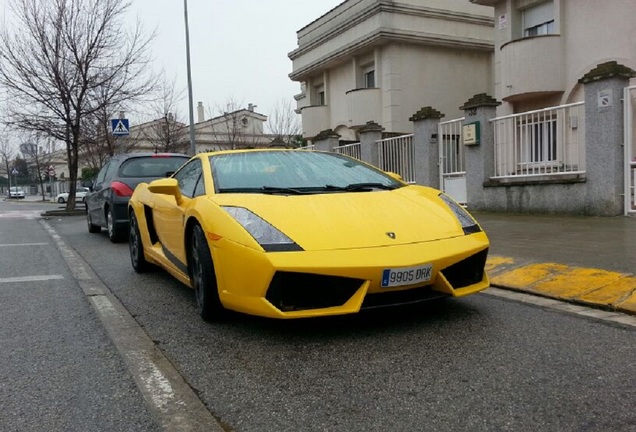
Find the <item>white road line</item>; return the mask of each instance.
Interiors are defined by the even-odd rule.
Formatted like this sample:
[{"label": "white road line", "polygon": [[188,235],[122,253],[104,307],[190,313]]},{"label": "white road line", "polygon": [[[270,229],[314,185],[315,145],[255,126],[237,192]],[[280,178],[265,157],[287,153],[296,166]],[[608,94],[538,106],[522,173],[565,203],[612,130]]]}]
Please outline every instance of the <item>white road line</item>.
[{"label": "white road line", "polygon": [[23,243],[19,244],[0,244],[0,247],[9,247],[28,246],[45,246],[50,244],[48,243]]},{"label": "white road line", "polygon": [[4,278],[0,278],[0,283],[11,283],[32,282],[45,281],[65,279],[62,275],[47,275],[45,276],[30,276],[20,277]]}]

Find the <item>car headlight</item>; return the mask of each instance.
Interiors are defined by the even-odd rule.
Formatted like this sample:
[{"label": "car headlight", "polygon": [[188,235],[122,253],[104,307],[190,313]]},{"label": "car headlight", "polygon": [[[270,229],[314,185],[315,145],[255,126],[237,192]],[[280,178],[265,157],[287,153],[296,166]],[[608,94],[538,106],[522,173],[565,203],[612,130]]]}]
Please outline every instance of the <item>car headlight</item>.
[{"label": "car headlight", "polygon": [[260,217],[246,208],[238,207],[223,206],[222,208],[235,219],[238,223],[242,225],[263,248],[266,252],[287,251],[300,251],[303,249],[282,232]]},{"label": "car headlight", "polygon": [[453,212],[459,221],[465,234],[470,234],[482,231],[480,227],[472,216],[461,206],[446,194],[442,193],[439,196],[449,207]]}]

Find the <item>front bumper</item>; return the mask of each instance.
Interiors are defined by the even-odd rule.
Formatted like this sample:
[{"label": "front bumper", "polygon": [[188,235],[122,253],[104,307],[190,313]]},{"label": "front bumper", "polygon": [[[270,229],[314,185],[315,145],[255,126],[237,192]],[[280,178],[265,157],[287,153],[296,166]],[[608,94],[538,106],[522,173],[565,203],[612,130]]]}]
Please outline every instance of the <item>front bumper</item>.
[{"label": "front bumper", "polygon": [[[223,239],[209,242],[213,255],[218,281],[220,298],[226,308],[245,313],[276,318],[293,318],[348,314],[357,312],[362,309],[389,305],[409,303],[447,296],[458,297],[484,290],[490,285],[484,269],[489,244],[485,233],[480,233],[424,243],[362,249],[322,251],[282,252],[266,253],[254,250]],[[432,269],[430,281],[418,284],[389,288],[381,287],[382,274],[385,269],[406,268],[431,263]]]}]

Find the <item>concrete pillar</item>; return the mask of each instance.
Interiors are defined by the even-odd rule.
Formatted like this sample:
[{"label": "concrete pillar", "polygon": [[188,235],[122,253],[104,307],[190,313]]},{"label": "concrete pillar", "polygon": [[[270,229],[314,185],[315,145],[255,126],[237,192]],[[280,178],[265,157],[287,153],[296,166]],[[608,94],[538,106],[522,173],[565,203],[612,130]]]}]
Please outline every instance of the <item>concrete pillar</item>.
[{"label": "concrete pillar", "polygon": [[312,142],[315,150],[333,152],[333,149],[339,145],[340,135],[335,132],[331,129],[328,129],[321,132],[313,138]]},{"label": "concrete pillar", "polygon": [[385,129],[378,124],[372,121],[368,121],[359,131],[361,154],[361,159],[365,162],[377,167],[379,164],[379,157],[376,142],[382,139],[382,133]]},{"label": "concrete pillar", "polygon": [[466,179],[467,193],[467,207],[472,210],[488,210],[488,204],[484,188],[484,184],[494,173],[494,127],[489,120],[496,117],[496,107],[501,103],[485,93],[481,93],[474,96],[459,108],[465,111],[464,126],[475,123],[479,132],[477,138],[477,144],[465,146]]},{"label": "concrete pillar", "polygon": [[421,109],[408,119],[413,122],[414,129],[413,140],[413,144],[415,167],[415,180],[417,184],[438,188],[440,187],[439,176],[439,146],[437,137],[439,121],[445,115],[429,106]]},{"label": "concrete pillar", "polygon": [[584,85],[585,105],[586,190],[585,214],[602,216],[613,216],[622,215],[624,210],[624,155],[623,142],[624,120],[623,89],[629,85],[629,79],[636,76],[635,71],[614,61],[600,64],[582,77],[578,82]]}]

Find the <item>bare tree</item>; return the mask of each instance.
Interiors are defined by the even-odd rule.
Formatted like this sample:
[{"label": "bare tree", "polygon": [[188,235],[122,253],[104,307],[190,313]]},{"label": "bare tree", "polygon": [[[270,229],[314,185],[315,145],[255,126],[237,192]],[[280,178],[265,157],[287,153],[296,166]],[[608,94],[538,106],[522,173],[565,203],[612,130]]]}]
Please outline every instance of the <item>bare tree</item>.
[{"label": "bare tree", "polygon": [[269,115],[266,125],[267,131],[273,138],[275,142],[288,146],[299,147],[302,140],[302,131],[300,115],[296,113],[291,100],[285,99],[281,99],[273,108]]},{"label": "bare tree", "polygon": [[84,120],[107,106],[120,106],[148,92],[153,83],[147,72],[150,59],[147,53],[152,36],[145,36],[139,22],[130,32],[124,28],[125,16],[130,6],[129,0],[10,0],[14,26],[2,29],[0,36],[0,84],[6,88],[9,97],[8,108],[8,124],[19,129],[41,134],[65,142],[68,161],[70,187],[67,209],[74,209],[79,156]]},{"label": "bare tree", "polygon": [[157,93],[156,98],[151,104],[152,110],[150,114],[152,120],[144,125],[139,125],[139,134],[138,139],[142,139],[150,144],[155,153],[163,152],[168,153],[180,153],[188,151],[189,142],[187,125],[182,121],[178,107],[183,98],[183,90],[177,89],[175,80],[169,81],[163,73],[161,78],[157,84],[156,89]]},{"label": "bare tree", "polygon": [[0,135],[0,161],[2,165],[5,170],[7,177],[9,187],[11,183],[10,176],[11,178],[11,167],[13,159],[15,155],[15,151],[12,145],[6,135]]},{"label": "bare tree", "polygon": [[50,149],[44,148],[42,140],[38,134],[36,134],[26,139],[20,146],[20,150],[28,164],[31,167],[30,172],[40,186],[43,202],[46,198],[46,192],[44,187],[45,175],[48,180],[50,175],[49,168],[51,157]]},{"label": "bare tree", "polygon": [[208,126],[202,131],[212,135],[215,146],[222,148],[235,149],[261,147],[269,142],[261,127],[250,119],[246,113],[254,111],[255,106],[250,104],[248,108],[244,108],[242,103],[237,102],[235,99],[230,98],[225,104],[209,110],[216,116],[207,121]]}]

